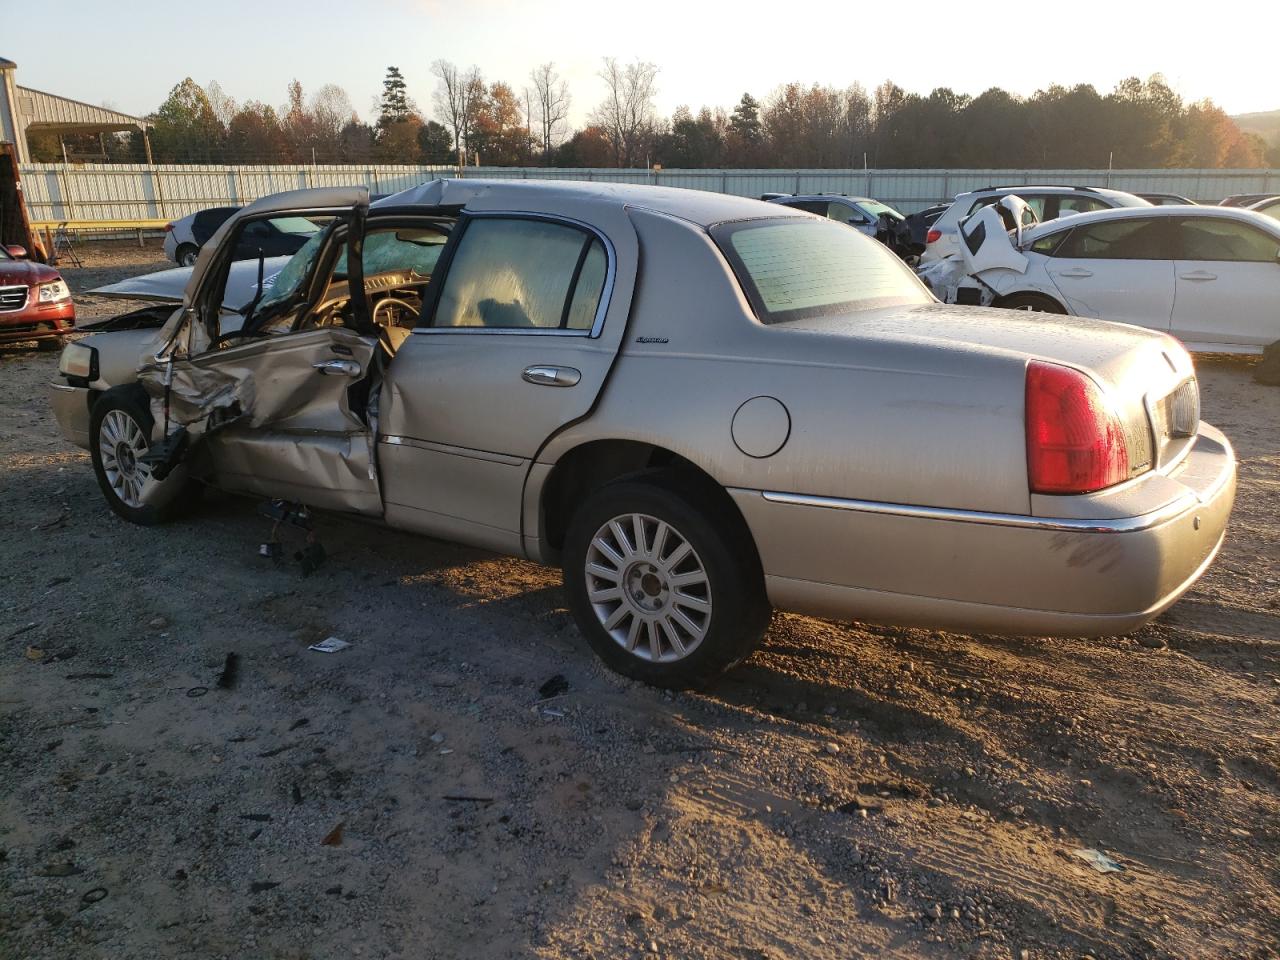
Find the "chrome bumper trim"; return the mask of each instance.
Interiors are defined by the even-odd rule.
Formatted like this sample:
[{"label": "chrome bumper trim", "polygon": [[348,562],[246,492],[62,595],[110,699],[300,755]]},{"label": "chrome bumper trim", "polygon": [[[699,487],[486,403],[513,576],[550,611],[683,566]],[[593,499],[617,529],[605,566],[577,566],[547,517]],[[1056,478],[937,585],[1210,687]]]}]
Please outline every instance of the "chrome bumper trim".
[{"label": "chrome bumper trim", "polygon": [[50,389],[65,392],[71,392],[73,393],[84,388],[66,384],[62,384],[55,382],[50,382],[48,385]]},{"label": "chrome bumper trim", "polygon": [[1145,530],[1159,525],[1177,516],[1201,501],[1191,492],[1155,511],[1137,516],[1097,520],[1073,518],[1053,518],[890,503],[768,491],[761,491],[761,495],[768,501],[782,504],[844,510],[914,518],[1057,531],[1108,533],[1124,533]]}]

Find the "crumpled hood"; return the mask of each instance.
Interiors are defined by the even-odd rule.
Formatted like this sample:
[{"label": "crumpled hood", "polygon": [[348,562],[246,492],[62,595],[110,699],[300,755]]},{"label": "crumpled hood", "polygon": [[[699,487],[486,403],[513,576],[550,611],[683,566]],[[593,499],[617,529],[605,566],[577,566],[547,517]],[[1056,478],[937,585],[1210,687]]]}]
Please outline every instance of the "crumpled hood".
[{"label": "crumpled hood", "polygon": [[58,270],[43,264],[29,260],[0,260],[0,286],[13,285],[24,285],[31,286],[52,281],[59,278]]},{"label": "crumpled hood", "polygon": [[[179,267],[134,277],[87,291],[89,294],[111,298],[174,304],[180,304],[194,267]],[[224,304],[233,309],[239,309],[248,304],[257,291],[258,260],[235,261],[230,267]],[[264,260],[264,286],[269,290],[277,275],[290,258],[288,255]]]}]

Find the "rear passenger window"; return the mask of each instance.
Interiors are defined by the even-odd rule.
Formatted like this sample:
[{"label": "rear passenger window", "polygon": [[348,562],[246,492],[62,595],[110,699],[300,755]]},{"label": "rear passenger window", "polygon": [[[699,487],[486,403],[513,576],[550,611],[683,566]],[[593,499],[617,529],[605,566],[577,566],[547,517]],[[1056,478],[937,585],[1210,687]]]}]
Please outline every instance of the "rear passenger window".
[{"label": "rear passenger window", "polygon": [[1057,251],[1057,257],[1073,259],[1118,259],[1149,260],[1170,259],[1164,240],[1161,218],[1151,219],[1119,219],[1077,226]]},{"label": "rear passenger window", "polygon": [[1030,251],[1047,256],[1053,256],[1071,231],[1062,231],[1038,239],[1031,244]]},{"label": "rear passenger window", "polygon": [[1228,220],[1193,218],[1178,222],[1179,259],[1207,261],[1266,262],[1275,261],[1280,250],[1280,243],[1273,237],[1249,225]]},{"label": "rear passenger window", "polygon": [[607,257],[599,239],[575,227],[531,219],[477,218],[468,224],[447,271],[432,327],[590,331],[599,307],[607,274]]}]

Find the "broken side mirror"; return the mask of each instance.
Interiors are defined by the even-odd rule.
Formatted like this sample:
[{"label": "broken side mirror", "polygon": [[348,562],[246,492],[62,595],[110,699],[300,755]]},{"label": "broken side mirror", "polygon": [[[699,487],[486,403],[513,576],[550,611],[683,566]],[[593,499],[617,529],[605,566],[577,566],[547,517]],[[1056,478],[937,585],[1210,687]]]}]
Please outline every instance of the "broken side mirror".
[{"label": "broken side mirror", "polygon": [[17,244],[6,245],[6,250],[10,256],[16,259],[26,259],[28,256],[28,252],[25,247]]}]

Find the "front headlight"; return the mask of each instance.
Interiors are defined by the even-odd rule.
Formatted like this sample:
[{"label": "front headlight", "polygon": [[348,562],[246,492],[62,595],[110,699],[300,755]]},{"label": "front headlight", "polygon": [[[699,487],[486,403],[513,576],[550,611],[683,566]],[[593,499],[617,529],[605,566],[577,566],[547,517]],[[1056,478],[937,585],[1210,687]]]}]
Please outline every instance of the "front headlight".
[{"label": "front headlight", "polygon": [[63,350],[59,362],[59,372],[66,377],[86,381],[92,381],[98,379],[98,359],[96,349],[76,343],[68,344]]},{"label": "front headlight", "polygon": [[60,279],[49,283],[41,284],[38,288],[39,293],[38,298],[38,303],[55,303],[71,299],[71,295],[66,282]]}]

